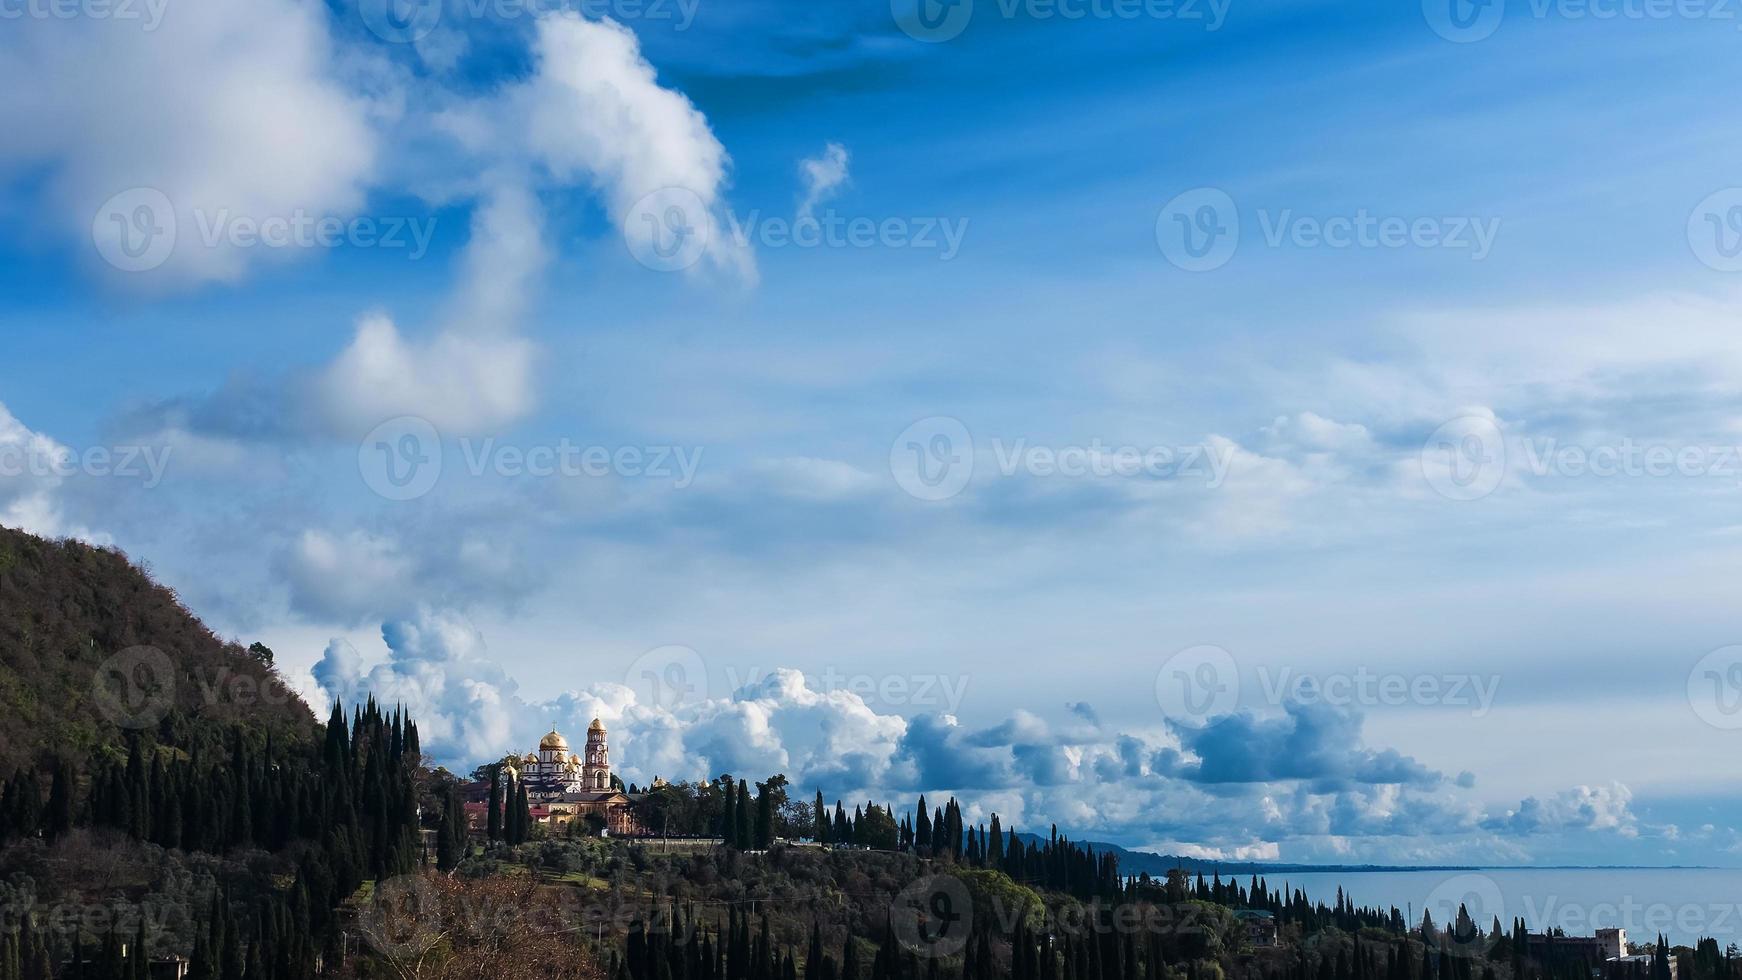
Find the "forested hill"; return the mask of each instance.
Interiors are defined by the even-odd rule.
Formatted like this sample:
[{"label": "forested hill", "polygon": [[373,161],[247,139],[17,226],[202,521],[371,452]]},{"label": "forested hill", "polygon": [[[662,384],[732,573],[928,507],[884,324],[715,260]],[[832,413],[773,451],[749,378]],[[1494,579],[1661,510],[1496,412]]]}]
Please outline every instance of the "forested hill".
[{"label": "forested hill", "polygon": [[148,732],[164,743],[187,747],[224,745],[233,727],[252,728],[283,742],[306,741],[318,732],[310,709],[278,684],[265,647],[245,648],[217,637],[180,603],[173,591],[158,584],[120,552],[71,541],[51,541],[0,526],[0,773],[46,763],[51,755],[83,759],[104,746],[122,747],[127,732]]}]

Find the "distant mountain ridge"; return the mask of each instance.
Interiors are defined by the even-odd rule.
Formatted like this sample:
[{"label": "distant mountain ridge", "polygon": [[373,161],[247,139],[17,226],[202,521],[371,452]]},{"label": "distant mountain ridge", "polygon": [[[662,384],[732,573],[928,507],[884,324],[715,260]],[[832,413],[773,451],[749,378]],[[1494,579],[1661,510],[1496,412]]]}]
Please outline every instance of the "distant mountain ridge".
[{"label": "distant mountain ridge", "polygon": [[[1118,856],[1120,874],[1133,875],[1147,873],[1152,877],[1161,877],[1176,867],[1192,874],[1200,873],[1229,875],[1303,873],[1393,872],[1410,871],[1472,871],[1480,867],[1472,865],[1431,865],[1409,866],[1381,865],[1318,865],[1272,862],[1249,862],[1207,859],[1132,850],[1109,842],[1075,840],[1099,854],[1111,853]],[[1018,833],[1019,840],[1039,841],[1044,839],[1040,834]]]},{"label": "distant mountain ridge", "polygon": [[[1306,864],[1274,862],[1249,862],[1198,858],[1132,850],[1109,842],[1078,840],[1074,842],[1093,849],[1097,854],[1112,853],[1118,857],[1121,875],[1134,875],[1147,873],[1152,877],[1161,877],[1176,867],[1193,874],[1250,875],[1267,875],[1301,873],[1383,873],[1428,871],[1455,872],[1510,870],[1710,870],[1712,865],[1531,865],[1509,866],[1487,864],[1463,865]],[[1018,839],[1037,842],[1044,839],[1042,835],[1018,832]]]}]

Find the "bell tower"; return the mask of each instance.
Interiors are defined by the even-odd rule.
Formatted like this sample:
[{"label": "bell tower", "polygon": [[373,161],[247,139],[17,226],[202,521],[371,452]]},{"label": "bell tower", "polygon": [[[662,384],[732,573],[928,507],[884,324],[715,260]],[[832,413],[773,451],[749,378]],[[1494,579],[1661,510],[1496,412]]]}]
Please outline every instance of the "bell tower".
[{"label": "bell tower", "polygon": [[584,789],[590,791],[608,791],[611,785],[611,777],[607,741],[607,731],[601,720],[596,717],[589,726],[583,760],[582,781]]}]

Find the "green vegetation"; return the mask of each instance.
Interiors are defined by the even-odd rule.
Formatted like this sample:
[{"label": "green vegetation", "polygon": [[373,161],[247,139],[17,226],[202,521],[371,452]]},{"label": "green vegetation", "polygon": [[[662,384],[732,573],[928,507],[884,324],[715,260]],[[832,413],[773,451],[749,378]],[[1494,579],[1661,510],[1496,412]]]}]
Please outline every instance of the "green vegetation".
[{"label": "green vegetation", "polygon": [[[300,701],[263,696],[276,688],[272,650],[221,642],[118,553],[0,531],[0,924],[0,980],[149,980],[185,958],[188,980],[474,980],[1298,980],[1670,980],[1673,961],[1679,980],[1742,980],[1742,961],[1710,940],[1672,951],[1661,940],[1643,963],[1596,964],[1588,946],[1527,935],[1521,922],[1484,929],[1462,908],[1447,928],[1338,898],[1329,906],[1267,885],[1172,869],[1161,876],[1121,874],[1118,856],[1060,835],[1022,835],[995,816],[970,825],[958,800],[912,806],[793,798],[784,775],[631,788],[648,840],[551,837],[531,821],[525,788],[492,767],[486,826],[470,834],[455,776],[423,766],[416,723],[373,702],[332,713],[323,727]],[[143,661],[116,656],[135,646],[159,651]]]}]

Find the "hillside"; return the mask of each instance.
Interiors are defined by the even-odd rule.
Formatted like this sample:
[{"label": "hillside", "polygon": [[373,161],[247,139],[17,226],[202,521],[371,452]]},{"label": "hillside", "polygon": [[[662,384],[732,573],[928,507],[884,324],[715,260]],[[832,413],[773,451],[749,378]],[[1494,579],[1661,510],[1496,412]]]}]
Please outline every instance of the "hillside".
[{"label": "hillside", "polygon": [[172,591],[156,583],[119,552],[70,541],[52,541],[0,527],[0,773],[43,762],[50,754],[85,759],[98,747],[120,745],[127,730],[150,730],[163,743],[184,747],[221,744],[222,733],[235,724],[265,731],[280,739],[305,740],[317,731],[310,708],[279,686],[266,658],[216,636],[180,603]]}]

